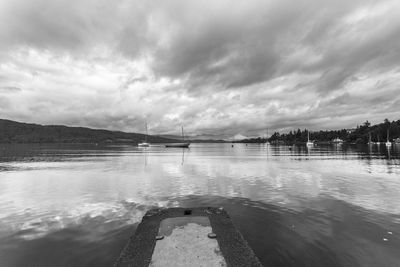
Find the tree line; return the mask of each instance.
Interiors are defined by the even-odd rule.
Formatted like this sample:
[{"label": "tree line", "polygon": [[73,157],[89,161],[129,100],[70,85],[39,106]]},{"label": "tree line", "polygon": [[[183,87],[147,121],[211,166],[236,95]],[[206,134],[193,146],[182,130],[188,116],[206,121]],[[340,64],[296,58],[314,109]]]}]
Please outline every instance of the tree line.
[{"label": "tree line", "polygon": [[389,130],[390,141],[400,137],[400,120],[390,122],[387,118],[384,122],[374,125],[367,121],[353,129],[329,130],[311,131],[307,129],[300,130],[302,129],[293,130],[287,133],[274,132],[274,134],[268,138],[264,138],[260,137],[241,140],[238,142],[249,143],[264,143],[268,141],[272,143],[303,143],[307,141],[309,131],[310,139],[319,142],[331,142],[334,138],[339,138],[348,143],[367,143],[369,140],[369,136],[371,136],[371,141],[374,142],[380,141],[381,142],[386,142],[387,133]]}]

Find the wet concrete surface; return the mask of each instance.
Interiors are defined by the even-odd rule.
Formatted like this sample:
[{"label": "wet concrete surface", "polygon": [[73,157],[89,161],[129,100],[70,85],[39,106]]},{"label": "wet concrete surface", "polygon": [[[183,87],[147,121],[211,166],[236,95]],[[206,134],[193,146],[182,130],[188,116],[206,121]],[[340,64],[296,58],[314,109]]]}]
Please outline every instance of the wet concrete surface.
[{"label": "wet concrete surface", "polygon": [[[160,226],[163,220],[170,218],[188,218],[188,222],[199,221],[203,221],[197,225],[207,224],[206,220],[199,220],[198,217],[203,217],[208,218],[212,230],[218,243],[221,252],[227,266],[262,266],[261,264],[238,230],[234,226],[229,216],[226,211],[220,208],[202,207],[197,208],[173,208],[161,210],[155,209],[148,211],[143,218],[135,233],[130,239],[128,243],[121,253],[120,257],[116,261],[115,266],[150,266],[152,262],[153,253],[156,246],[157,238],[160,234]],[[178,219],[176,222],[178,227],[184,224],[184,220]],[[168,230],[168,227],[164,227],[164,230]],[[172,228],[170,223],[169,228]]]}]

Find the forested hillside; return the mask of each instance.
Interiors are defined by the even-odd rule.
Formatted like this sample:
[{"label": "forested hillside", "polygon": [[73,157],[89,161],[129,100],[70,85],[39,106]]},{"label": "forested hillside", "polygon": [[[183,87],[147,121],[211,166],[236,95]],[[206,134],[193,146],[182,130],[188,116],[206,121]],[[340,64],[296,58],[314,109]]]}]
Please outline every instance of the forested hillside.
[{"label": "forested hillside", "polygon": [[[389,132],[390,141],[400,137],[400,120],[390,122],[389,120],[385,119],[383,123],[372,125],[367,121],[353,129],[330,130],[310,131],[310,139],[319,142],[327,142],[331,141],[335,138],[339,138],[350,143],[367,143],[370,135],[373,142],[379,141],[384,143],[386,140],[388,130]],[[297,143],[303,143],[307,141],[307,129],[302,130],[298,129],[296,131],[292,131],[283,134],[276,132],[267,140],[270,142]],[[258,137],[259,138],[246,139],[238,142],[255,143],[262,143],[268,141],[264,138]]]},{"label": "forested hillside", "polygon": [[[43,125],[23,123],[7,120],[0,119],[0,143],[99,143],[108,142],[112,143],[117,142],[122,142],[137,143],[144,140],[144,134],[133,133],[129,133],[118,131],[99,130],[81,127],[71,127],[56,125],[43,126]],[[146,141],[153,143],[160,143],[175,142],[176,140],[149,135]]]}]

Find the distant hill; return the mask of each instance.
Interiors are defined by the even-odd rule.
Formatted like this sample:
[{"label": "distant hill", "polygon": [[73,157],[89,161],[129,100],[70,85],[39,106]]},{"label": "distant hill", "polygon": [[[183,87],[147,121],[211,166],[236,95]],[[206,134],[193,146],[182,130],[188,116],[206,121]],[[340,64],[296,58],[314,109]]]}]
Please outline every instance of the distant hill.
[{"label": "distant hill", "polygon": [[[59,125],[45,125],[22,123],[9,120],[0,119],[0,143],[138,143],[143,141],[145,137],[145,134],[133,133],[129,133],[118,131],[103,130],[80,127],[70,127]],[[147,141],[151,143],[160,143],[177,142],[177,140],[155,136],[148,135]]]},{"label": "distant hill", "polygon": [[231,141],[220,140],[210,139],[190,139],[189,141],[192,143],[227,143]]},{"label": "distant hill", "polygon": [[159,135],[159,137],[170,139],[179,140],[183,139],[182,138],[182,136],[180,135],[175,135],[169,134],[171,135],[166,134],[164,135]]},{"label": "distant hill", "polygon": [[[192,143],[224,143],[229,142],[224,140],[218,139],[197,139],[192,136],[185,136],[185,140]],[[182,140],[182,137],[177,135],[160,135],[160,137],[171,139]]]}]

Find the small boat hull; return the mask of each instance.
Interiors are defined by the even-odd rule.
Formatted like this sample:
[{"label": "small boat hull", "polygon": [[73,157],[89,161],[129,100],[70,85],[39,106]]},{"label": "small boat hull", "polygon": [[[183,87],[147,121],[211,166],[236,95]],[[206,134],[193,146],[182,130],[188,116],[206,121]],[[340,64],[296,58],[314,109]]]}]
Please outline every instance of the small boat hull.
[{"label": "small boat hull", "polygon": [[171,144],[166,144],[165,147],[170,148],[189,148],[190,144],[191,143],[169,143]]},{"label": "small boat hull", "polygon": [[140,143],[139,142],[138,147],[148,147],[151,145],[149,143],[143,142],[144,143]]},{"label": "small boat hull", "polygon": [[343,140],[339,138],[336,138],[332,140],[332,143],[336,145],[339,144],[339,145],[344,143],[344,141]]}]

